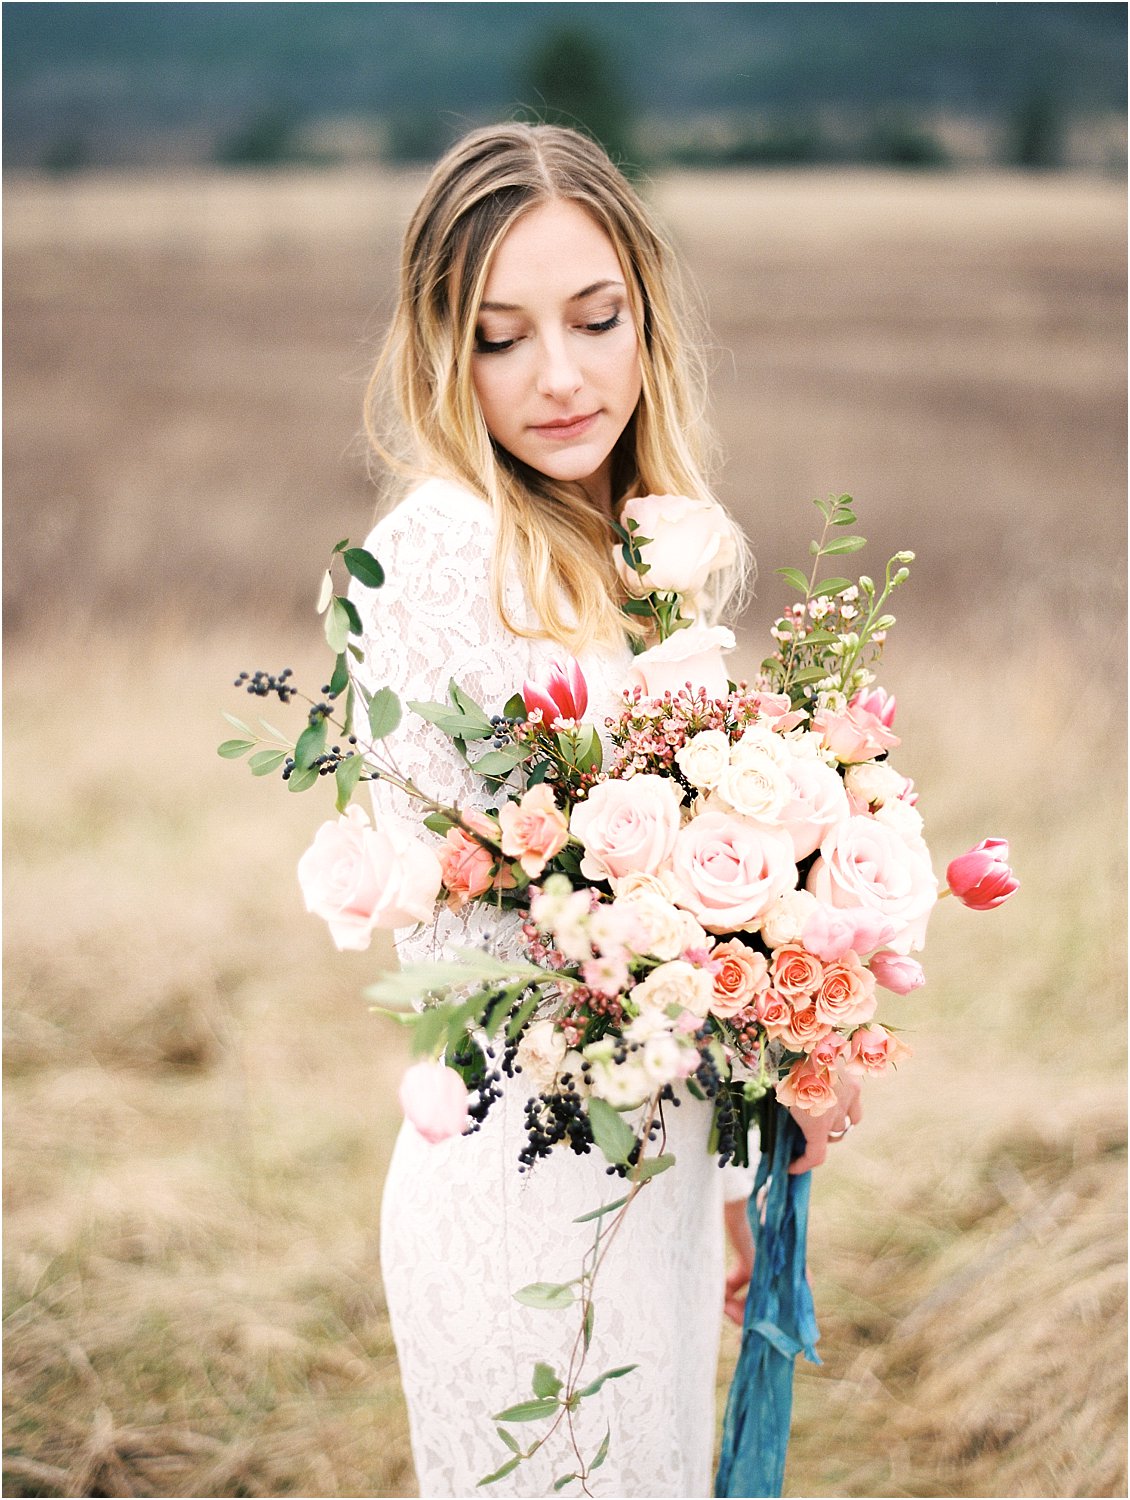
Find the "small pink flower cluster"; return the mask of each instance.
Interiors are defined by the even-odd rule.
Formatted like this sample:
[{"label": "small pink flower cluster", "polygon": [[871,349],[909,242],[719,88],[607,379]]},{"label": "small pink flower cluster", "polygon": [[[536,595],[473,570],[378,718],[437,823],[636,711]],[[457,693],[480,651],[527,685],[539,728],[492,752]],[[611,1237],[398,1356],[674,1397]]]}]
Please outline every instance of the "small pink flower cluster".
[{"label": "small pink flower cluster", "polygon": [[705,689],[685,687],[673,693],[669,690],[658,698],[648,698],[640,685],[626,690],[623,695],[624,704],[618,717],[611,717],[605,722],[617,754],[609,772],[610,776],[629,777],[642,771],[673,775],[677,752],[693,737],[705,731],[721,731],[734,743],[749,726],[761,722],[787,728],[801,721],[801,714],[791,714],[787,697],[753,688],[742,681],[733,692],[719,698],[708,697]]}]

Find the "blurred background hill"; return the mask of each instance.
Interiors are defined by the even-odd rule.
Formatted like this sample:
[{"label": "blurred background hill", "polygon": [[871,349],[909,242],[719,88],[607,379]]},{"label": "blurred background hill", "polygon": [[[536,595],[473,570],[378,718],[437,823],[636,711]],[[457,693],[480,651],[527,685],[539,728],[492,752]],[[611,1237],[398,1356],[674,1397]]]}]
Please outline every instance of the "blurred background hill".
[{"label": "blurred background hill", "polygon": [[669,163],[876,161],[915,166],[988,161],[1120,171],[1125,167],[1126,7],[1111,3],[595,4],[25,3],[9,0],[4,13],[4,152],[7,165],[56,167],[167,163],[429,159],[470,125],[523,110],[580,117],[620,159],[645,166]]}]

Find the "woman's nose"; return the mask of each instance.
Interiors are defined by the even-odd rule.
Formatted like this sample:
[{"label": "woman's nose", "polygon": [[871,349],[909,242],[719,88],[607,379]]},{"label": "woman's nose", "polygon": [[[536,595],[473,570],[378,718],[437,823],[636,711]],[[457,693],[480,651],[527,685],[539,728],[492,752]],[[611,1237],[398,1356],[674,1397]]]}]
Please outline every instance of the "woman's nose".
[{"label": "woman's nose", "polygon": [[564,339],[548,339],[542,344],[537,379],[538,393],[557,400],[568,399],[579,390],[583,382],[577,363],[572,357]]}]

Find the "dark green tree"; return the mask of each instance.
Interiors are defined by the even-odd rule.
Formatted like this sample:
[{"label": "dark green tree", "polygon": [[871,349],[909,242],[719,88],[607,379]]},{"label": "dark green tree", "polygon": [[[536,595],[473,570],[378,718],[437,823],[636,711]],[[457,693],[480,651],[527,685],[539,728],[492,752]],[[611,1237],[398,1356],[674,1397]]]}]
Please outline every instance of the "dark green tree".
[{"label": "dark green tree", "polygon": [[527,60],[523,77],[524,113],[532,118],[585,130],[600,142],[617,165],[630,164],[633,156],[632,113],[626,90],[617,75],[608,50],[592,33],[576,27],[562,25],[545,35],[535,46]]},{"label": "dark green tree", "polygon": [[1017,104],[1012,117],[1009,159],[1014,165],[1033,170],[1053,168],[1061,164],[1063,147],[1063,124],[1062,113],[1051,89],[1044,85],[1030,90]]}]

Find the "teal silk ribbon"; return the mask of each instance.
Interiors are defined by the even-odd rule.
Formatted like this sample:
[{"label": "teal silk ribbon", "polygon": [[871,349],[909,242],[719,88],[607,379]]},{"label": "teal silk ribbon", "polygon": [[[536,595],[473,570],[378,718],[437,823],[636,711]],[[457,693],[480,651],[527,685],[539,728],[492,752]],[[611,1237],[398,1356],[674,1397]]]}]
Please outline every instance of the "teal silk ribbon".
[{"label": "teal silk ribbon", "polygon": [[[791,1417],[794,1363],[801,1351],[811,1363],[821,1363],[814,1349],[819,1336],[812,1297],[806,1274],[806,1241],[811,1172],[790,1176],[786,1168],[804,1149],[804,1135],[784,1106],[773,1104],[772,1140],[764,1140],[748,1211],[755,1247],[753,1272],[746,1299],[741,1348],[728,1396],[715,1490],[717,1497],[753,1497],[758,1500],[781,1496]],[[764,1184],[768,1183],[763,1223],[756,1204]]]}]

